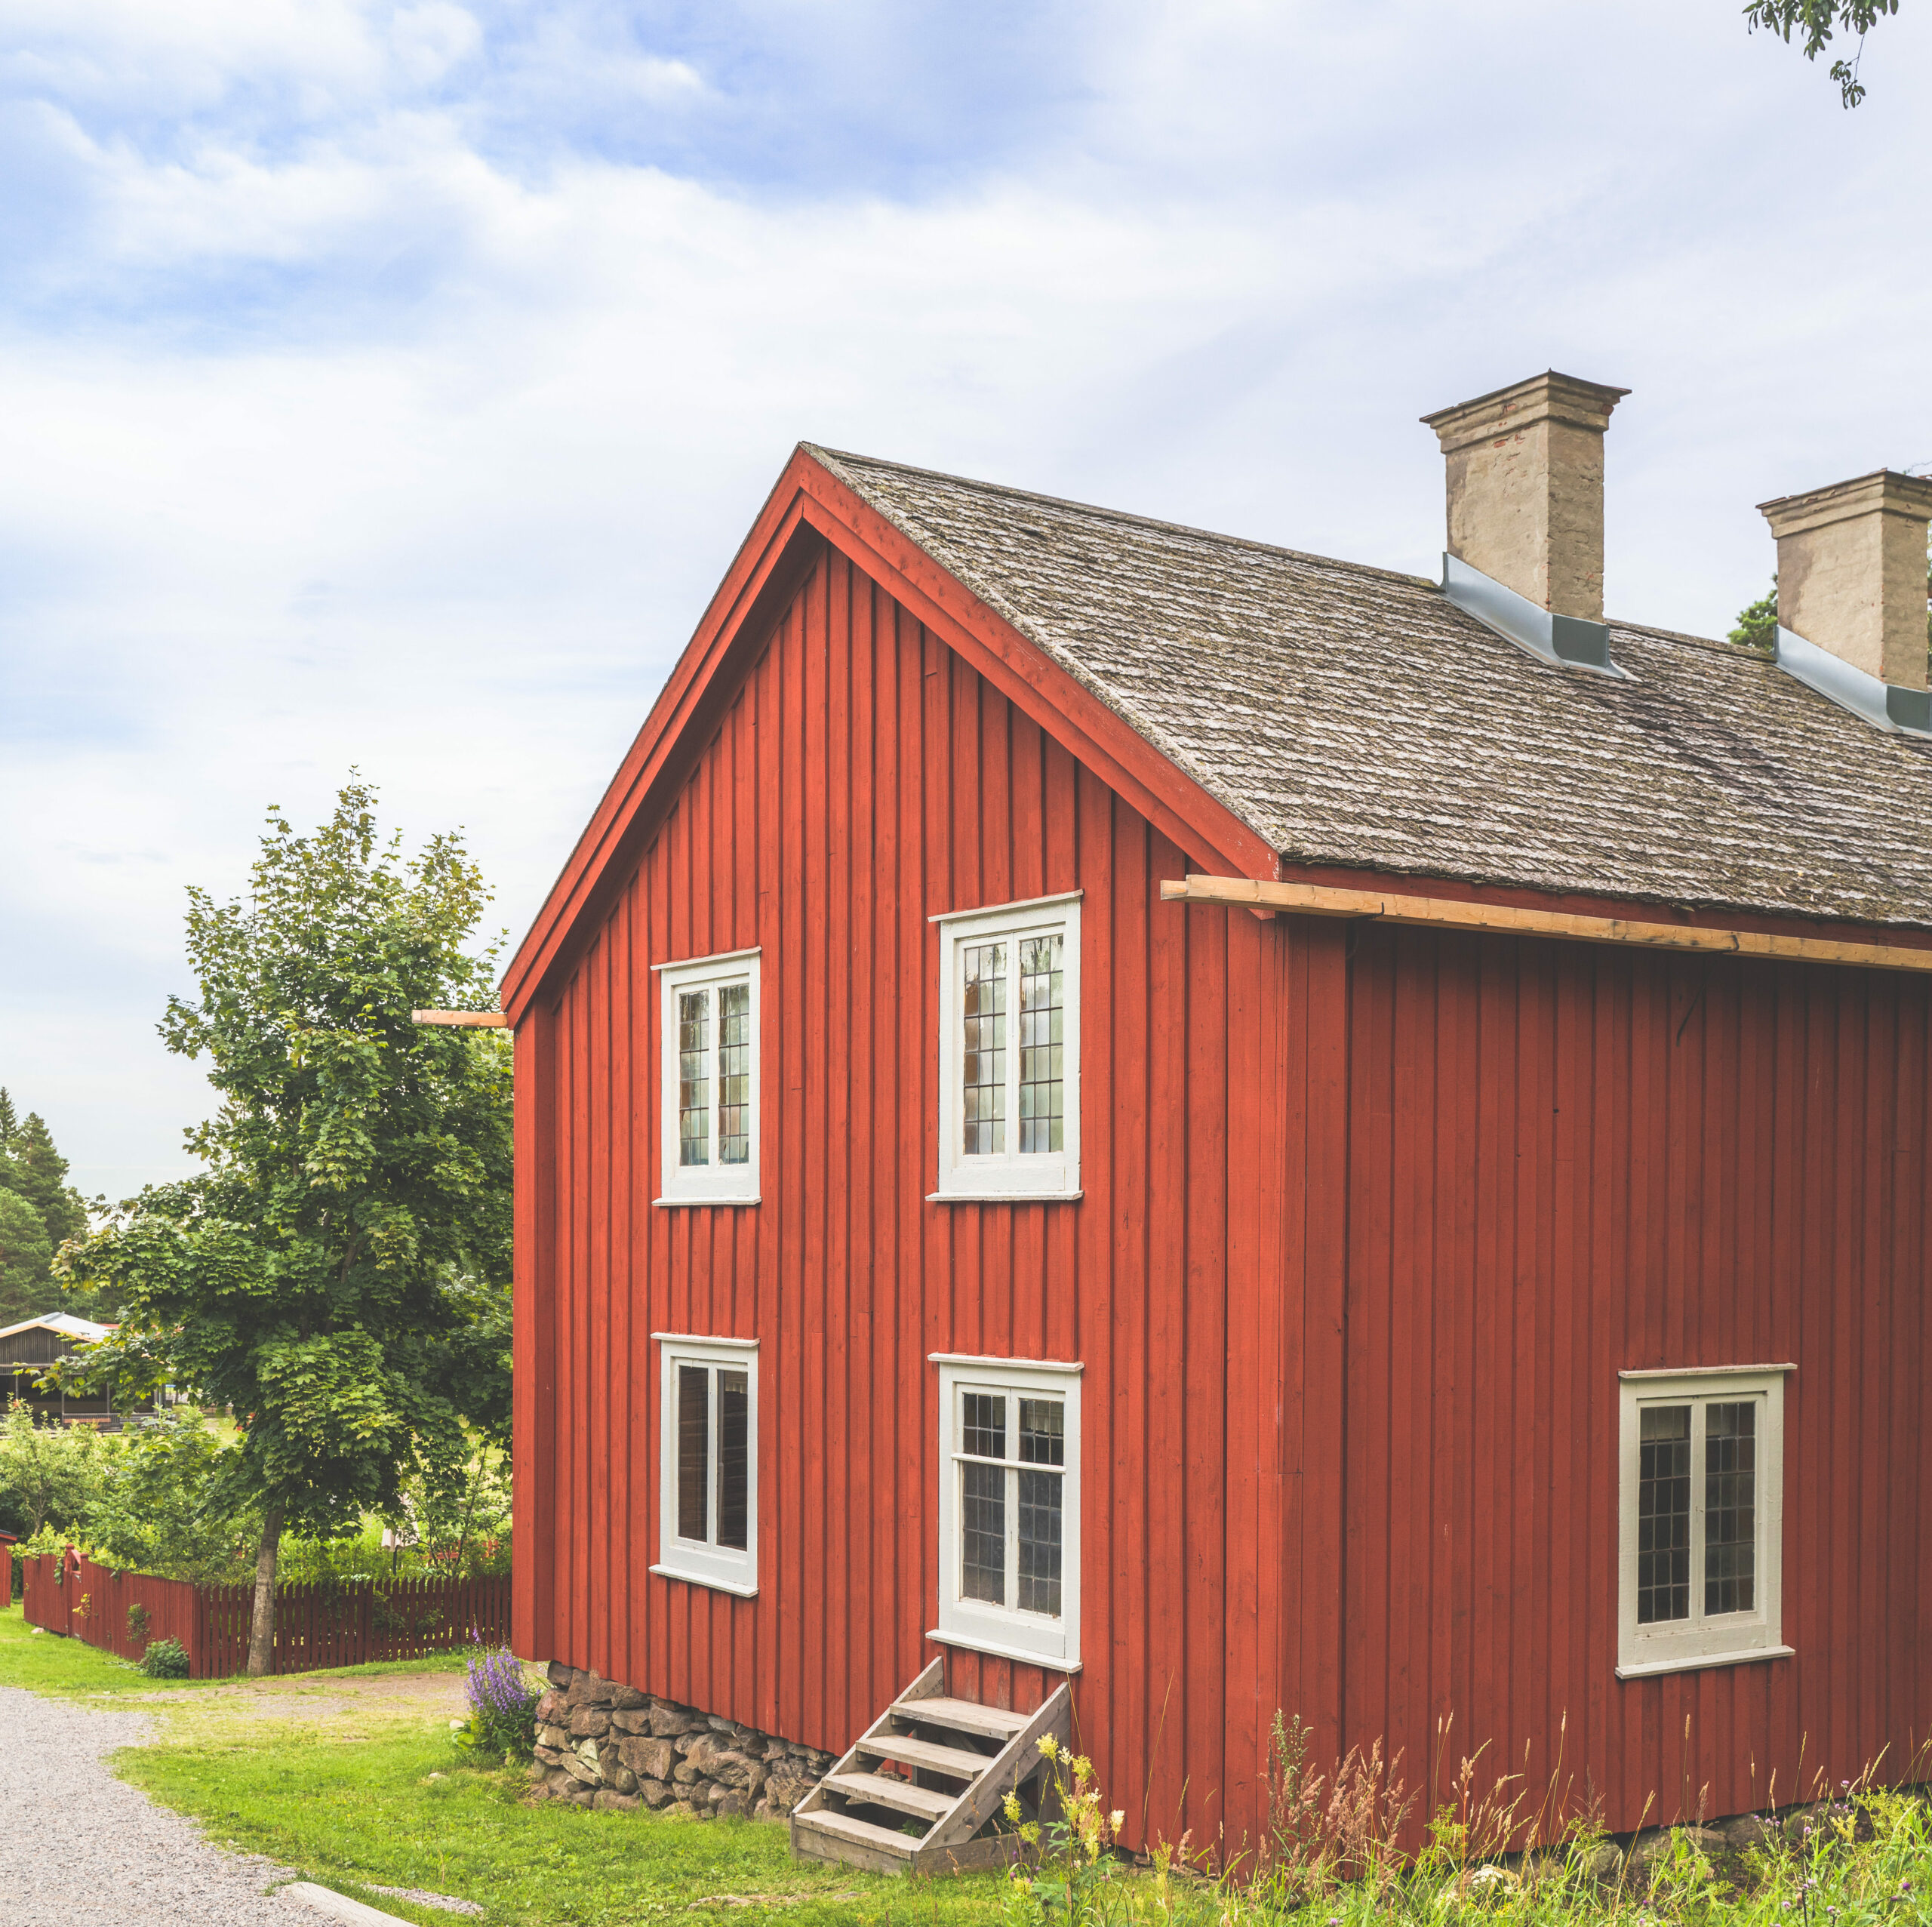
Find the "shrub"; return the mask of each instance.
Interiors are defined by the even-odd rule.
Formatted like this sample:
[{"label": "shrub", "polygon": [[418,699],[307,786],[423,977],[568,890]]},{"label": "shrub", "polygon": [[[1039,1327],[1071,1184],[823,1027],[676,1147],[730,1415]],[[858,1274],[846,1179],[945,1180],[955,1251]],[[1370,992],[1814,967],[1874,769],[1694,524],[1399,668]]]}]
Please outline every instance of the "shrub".
[{"label": "shrub", "polygon": [[535,1738],[535,1708],[540,1694],[526,1676],[521,1662],[506,1648],[491,1649],[478,1646],[469,1656],[466,1667],[466,1695],[470,1710],[467,1720],[456,1723],[452,1738],[460,1748],[478,1757],[509,1762],[528,1761],[533,1756]]},{"label": "shrub", "polygon": [[127,1630],[130,1639],[139,1641],[146,1637],[150,1621],[149,1612],[144,1605],[136,1602],[128,1607],[126,1616]]},{"label": "shrub", "polygon": [[140,1671],[149,1677],[169,1679],[186,1678],[190,1675],[189,1655],[180,1642],[171,1638],[150,1641],[139,1664]]}]

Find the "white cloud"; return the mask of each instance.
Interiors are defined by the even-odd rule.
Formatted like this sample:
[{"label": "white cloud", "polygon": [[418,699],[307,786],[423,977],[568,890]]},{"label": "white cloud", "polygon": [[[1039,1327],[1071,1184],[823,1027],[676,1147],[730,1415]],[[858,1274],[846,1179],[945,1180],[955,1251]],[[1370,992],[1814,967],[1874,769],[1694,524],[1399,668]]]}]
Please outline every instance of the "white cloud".
[{"label": "white cloud", "polygon": [[[0,814],[25,825],[0,876],[0,1079],[49,1115],[92,1189],[172,1170],[195,1080],[152,1041],[178,965],[182,885],[240,886],[265,803],[315,817],[352,762],[384,786],[388,814],[419,833],[465,822],[520,934],[794,440],[803,436],[1340,554],[1426,569],[1438,542],[1440,473],[1419,413],[1550,363],[1635,388],[1611,434],[1611,577],[1619,612],[1690,627],[1721,625],[1769,568],[1755,500],[1932,451],[1915,146],[1930,34],[1903,18],[1872,39],[1868,106],[1844,117],[1822,72],[1656,3],[1629,10],[1622,42],[1543,6],[1192,8],[1120,14],[1060,82],[1064,102],[1022,153],[966,154],[947,183],[787,194],[566,145],[534,168],[477,134],[472,80],[503,60],[482,8],[254,4],[77,8],[59,32],[0,0],[20,146],[68,184],[75,212],[41,234],[32,285],[0,328]],[[728,107],[725,66],[685,48],[608,60],[608,23],[555,8],[524,17],[523,69],[663,106]]]}]

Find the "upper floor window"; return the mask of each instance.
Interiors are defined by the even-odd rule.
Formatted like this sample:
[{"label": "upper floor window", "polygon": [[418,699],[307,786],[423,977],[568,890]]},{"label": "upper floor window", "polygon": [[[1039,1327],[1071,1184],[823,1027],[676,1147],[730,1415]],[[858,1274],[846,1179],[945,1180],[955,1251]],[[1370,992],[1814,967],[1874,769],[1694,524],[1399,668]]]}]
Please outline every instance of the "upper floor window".
[{"label": "upper floor window", "polygon": [[657,967],[661,982],[661,1204],[756,1202],[758,1196],[758,954],[755,950]]},{"label": "upper floor window", "polygon": [[1078,894],[938,918],[940,936],[940,1159],[937,1196],[1065,1198],[1079,1195],[1079,900]]},{"label": "upper floor window", "polygon": [[1727,1664],[1789,1653],[1781,1635],[1783,1400],[1786,1366],[1675,1372],[1640,1371],[1622,1374],[1618,1674],[1623,1676]]}]

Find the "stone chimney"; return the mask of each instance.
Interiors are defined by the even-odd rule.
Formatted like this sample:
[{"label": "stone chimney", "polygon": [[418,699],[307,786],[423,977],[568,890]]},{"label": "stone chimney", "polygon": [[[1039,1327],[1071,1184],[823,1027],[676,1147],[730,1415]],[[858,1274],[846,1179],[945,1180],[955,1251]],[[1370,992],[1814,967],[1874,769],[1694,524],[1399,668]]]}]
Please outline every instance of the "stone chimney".
[{"label": "stone chimney", "polygon": [[1778,617],[1781,627],[1888,685],[1918,691],[1927,689],[1927,528],[1932,517],[1932,481],[1884,469],[1860,479],[1759,504],[1777,541]]},{"label": "stone chimney", "polygon": [[1551,371],[1422,418],[1438,436],[1447,466],[1447,549],[1451,555],[1554,615],[1599,623],[1603,620],[1604,439],[1611,410],[1629,390],[1593,383]]}]

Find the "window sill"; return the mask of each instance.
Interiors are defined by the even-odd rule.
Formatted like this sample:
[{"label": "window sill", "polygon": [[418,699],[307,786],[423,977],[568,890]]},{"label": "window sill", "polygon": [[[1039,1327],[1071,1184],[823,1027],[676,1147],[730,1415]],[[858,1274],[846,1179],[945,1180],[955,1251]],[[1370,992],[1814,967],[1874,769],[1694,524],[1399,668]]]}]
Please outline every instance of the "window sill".
[{"label": "window sill", "polygon": [[1616,1667],[1616,1676],[1621,1679],[1641,1679],[1660,1675],[1746,1664],[1755,1661],[1795,1657],[1795,1648],[1781,1645],[1714,1655],[1686,1655]]},{"label": "window sill", "polygon": [[1070,1675],[1082,1670],[1080,1661],[1049,1657],[1038,1651],[953,1632],[931,1630],[924,1636],[936,1643],[1040,1667],[1047,1670]]},{"label": "window sill", "polygon": [[747,1598],[755,1597],[759,1590],[755,1583],[746,1584],[660,1563],[652,1565],[648,1570],[654,1575]]},{"label": "window sill", "polygon": [[756,1206],[762,1201],[758,1195],[746,1196],[661,1196],[652,1200],[654,1208],[666,1208],[703,1207],[706,1206],[729,1208]]},{"label": "window sill", "polygon": [[998,1192],[943,1191],[928,1194],[925,1201],[940,1204],[983,1204],[1077,1202],[1084,1196],[1082,1190],[1036,1192]]}]

